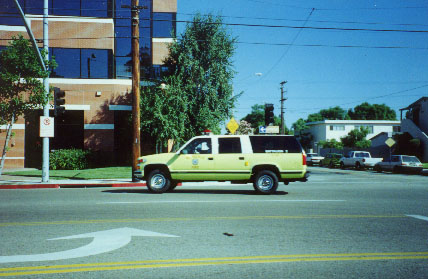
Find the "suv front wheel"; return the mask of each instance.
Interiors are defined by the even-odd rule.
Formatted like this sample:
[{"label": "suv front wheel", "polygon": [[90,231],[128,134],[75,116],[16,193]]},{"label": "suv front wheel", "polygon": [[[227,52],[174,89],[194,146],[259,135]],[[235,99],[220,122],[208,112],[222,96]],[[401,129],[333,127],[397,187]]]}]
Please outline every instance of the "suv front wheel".
[{"label": "suv front wheel", "polygon": [[276,192],[278,185],[278,179],[277,175],[273,172],[268,170],[262,170],[255,175],[253,183],[254,188],[258,193],[265,194],[272,194]]},{"label": "suv front wheel", "polygon": [[150,191],[156,193],[162,193],[167,192],[171,185],[171,180],[167,174],[163,171],[158,169],[156,169],[151,172],[150,173],[147,180],[147,186],[149,190]]}]

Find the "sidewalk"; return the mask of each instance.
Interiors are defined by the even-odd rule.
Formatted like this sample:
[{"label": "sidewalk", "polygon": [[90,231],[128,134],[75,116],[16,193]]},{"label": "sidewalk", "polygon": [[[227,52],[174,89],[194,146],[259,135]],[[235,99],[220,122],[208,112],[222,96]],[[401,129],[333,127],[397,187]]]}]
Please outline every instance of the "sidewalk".
[{"label": "sidewalk", "polygon": [[46,183],[41,181],[41,177],[32,177],[18,176],[4,175],[4,174],[0,176],[0,189],[39,189],[46,188],[44,189],[53,188],[78,188],[101,187],[139,187],[146,186],[146,182],[137,182],[139,183],[132,182],[131,178],[127,179],[93,179],[89,180],[75,179],[59,180],[51,179]]}]

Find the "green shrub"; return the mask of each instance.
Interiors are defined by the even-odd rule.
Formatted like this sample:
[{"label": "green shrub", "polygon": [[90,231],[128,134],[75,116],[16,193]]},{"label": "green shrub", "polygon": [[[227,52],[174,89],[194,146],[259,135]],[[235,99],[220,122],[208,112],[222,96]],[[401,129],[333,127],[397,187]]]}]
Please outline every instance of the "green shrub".
[{"label": "green shrub", "polygon": [[88,168],[89,165],[88,158],[90,155],[90,151],[83,150],[79,149],[59,149],[61,150],[56,150],[50,153],[49,158],[50,169],[55,170],[78,170]]}]

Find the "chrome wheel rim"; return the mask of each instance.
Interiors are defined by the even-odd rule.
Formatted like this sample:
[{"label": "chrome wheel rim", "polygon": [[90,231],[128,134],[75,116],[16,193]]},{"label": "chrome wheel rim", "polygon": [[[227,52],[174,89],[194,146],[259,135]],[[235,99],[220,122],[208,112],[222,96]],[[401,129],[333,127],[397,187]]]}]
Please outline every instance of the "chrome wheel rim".
[{"label": "chrome wheel rim", "polygon": [[151,187],[158,189],[162,189],[165,185],[166,184],[166,180],[164,176],[160,174],[157,174],[153,176],[150,181]]},{"label": "chrome wheel rim", "polygon": [[274,184],[274,181],[272,177],[268,175],[264,175],[260,177],[259,178],[257,184],[260,189],[266,191],[271,190]]}]

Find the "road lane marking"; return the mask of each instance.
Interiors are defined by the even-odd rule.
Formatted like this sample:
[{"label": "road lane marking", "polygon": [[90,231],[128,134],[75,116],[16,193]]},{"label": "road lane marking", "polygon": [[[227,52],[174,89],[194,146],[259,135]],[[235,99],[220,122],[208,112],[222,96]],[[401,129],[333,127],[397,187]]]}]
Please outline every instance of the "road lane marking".
[{"label": "road lane marking", "polygon": [[406,216],[422,220],[427,221],[428,221],[428,217],[420,215],[406,215]]},{"label": "road lane marking", "polygon": [[57,221],[35,222],[16,222],[0,223],[0,227],[19,226],[33,226],[56,225],[65,225],[88,224],[124,223],[156,222],[176,222],[199,221],[232,220],[254,220],[273,219],[271,220],[280,219],[351,219],[357,219],[380,218],[408,218],[408,215],[299,215],[294,216],[224,216],[202,217],[189,218],[183,217],[155,218],[118,219],[105,219],[93,220]]},{"label": "road lane marking", "polygon": [[339,261],[365,261],[388,260],[424,260],[428,259],[428,252],[393,252],[389,253],[363,253],[341,254],[308,254],[286,255],[255,256],[233,257],[203,258],[185,259],[153,260],[118,262],[95,263],[81,264],[42,266],[16,267],[0,268],[0,277],[11,276],[37,275],[48,274],[73,273],[79,272],[123,270],[156,268],[175,267],[190,267],[199,266],[220,265],[243,264],[260,264],[279,263],[302,262]]},{"label": "road lane marking", "polygon": [[172,200],[170,201],[144,201],[122,202],[102,202],[96,203],[100,205],[111,204],[152,204],[173,203],[227,203],[235,203],[256,202],[286,202],[284,203],[291,202],[342,202],[346,202],[346,200],[222,200],[218,201],[214,200],[196,200],[198,201],[193,200],[181,201]]},{"label": "road lane marking", "polygon": [[0,256],[0,263],[32,262],[37,261],[50,261],[68,259],[84,257],[113,251],[123,247],[130,243],[133,236],[156,237],[177,237],[179,236],[165,234],[125,227],[125,228],[114,229],[94,232],[51,239],[50,240],[78,239],[81,238],[93,238],[92,242],[84,246],[73,249],[63,251],[40,254],[24,255]]}]

